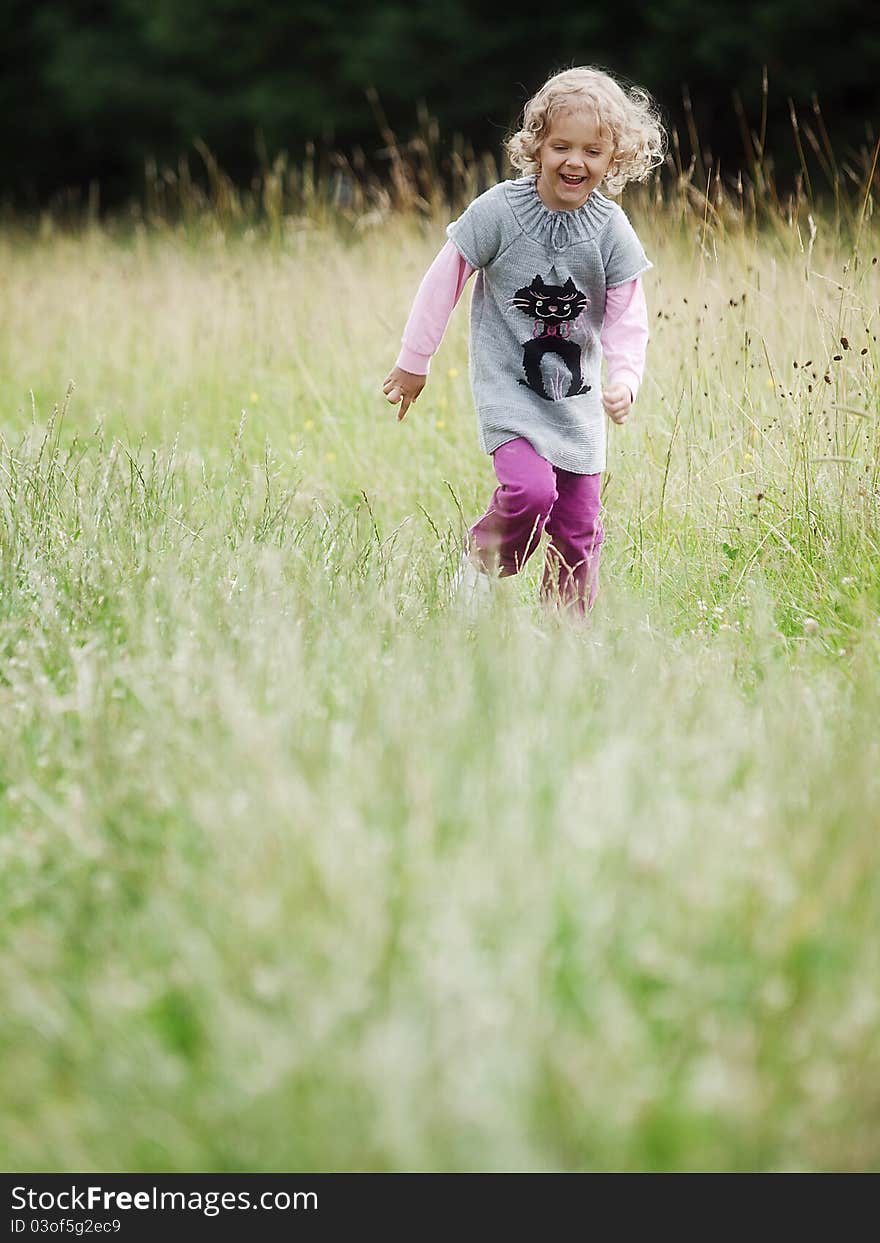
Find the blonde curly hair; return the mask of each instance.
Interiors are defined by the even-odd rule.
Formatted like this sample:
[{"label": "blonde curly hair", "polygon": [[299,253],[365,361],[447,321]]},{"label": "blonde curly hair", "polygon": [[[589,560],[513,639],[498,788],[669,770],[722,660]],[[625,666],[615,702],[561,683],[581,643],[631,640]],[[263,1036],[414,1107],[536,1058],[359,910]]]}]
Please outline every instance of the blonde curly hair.
[{"label": "blonde curly hair", "polygon": [[520,128],[506,139],[503,145],[512,166],[523,174],[541,173],[539,148],[551,130],[554,119],[563,114],[593,114],[600,129],[610,133],[614,148],[611,163],[602,184],[610,195],[618,195],[629,181],[645,181],[653,168],[664,162],[666,151],[666,134],[657,105],[647,91],[635,85],[626,89],[605,71],[594,67],[582,66],[564,69],[550,77],[524,106]]}]

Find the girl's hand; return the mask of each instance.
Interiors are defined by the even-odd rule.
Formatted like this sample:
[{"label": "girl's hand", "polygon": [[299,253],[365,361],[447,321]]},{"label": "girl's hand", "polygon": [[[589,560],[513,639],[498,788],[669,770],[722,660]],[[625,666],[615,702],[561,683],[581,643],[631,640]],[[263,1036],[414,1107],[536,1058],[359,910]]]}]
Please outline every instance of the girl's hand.
[{"label": "girl's hand", "polygon": [[629,414],[633,401],[631,390],[625,383],[610,384],[607,389],[603,390],[602,399],[605,410],[611,419],[619,425],[624,424]]},{"label": "girl's hand", "polygon": [[395,366],[389,373],[384,382],[383,389],[389,403],[394,404],[400,403],[400,409],[397,416],[398,421],[403,419],[411,403],[416,401],[426,382],[426,376],[412,373]]}]

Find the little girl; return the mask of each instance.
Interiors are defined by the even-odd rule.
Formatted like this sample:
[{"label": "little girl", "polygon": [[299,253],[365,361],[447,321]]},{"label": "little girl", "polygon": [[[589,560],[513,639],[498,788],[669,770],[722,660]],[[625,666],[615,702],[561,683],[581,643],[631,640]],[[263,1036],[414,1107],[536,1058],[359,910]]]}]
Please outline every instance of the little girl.
[{"label": "little girl", "polygon": [[[542,600],[583,616],[595,601],[603,529],[600,517],[600,478],[606,464],[606,414],[618,424],[625,423],[643,376],[649,322],[640,276],[652,266],[623,210],[597,189],[601,185],[614,196],[631,180],[643,181],[664,156],[665,135],[649,94],[635,87],[627,92],[605,72],[582,66],[565,70],[551,77],[525,106],[521,128],[504,144],[511,164],[525,174],[481,193],[446,230],[448,239],[421,283],[404,332],[399,359],[384,381],[383,391],[402,419],[425,385],[430,362],[468,278],[477,270],[471,309],[469,370],[482,451],[491,454],[498,484],[485,514],[469,530],[458,575],[458,588],[472,595],[488,590],[487,574],[513,575],[523,567],[546,531],[549,535],[541,591]],[[602,388],[600,371],[603,354],[607,362],[607,384]]]}]

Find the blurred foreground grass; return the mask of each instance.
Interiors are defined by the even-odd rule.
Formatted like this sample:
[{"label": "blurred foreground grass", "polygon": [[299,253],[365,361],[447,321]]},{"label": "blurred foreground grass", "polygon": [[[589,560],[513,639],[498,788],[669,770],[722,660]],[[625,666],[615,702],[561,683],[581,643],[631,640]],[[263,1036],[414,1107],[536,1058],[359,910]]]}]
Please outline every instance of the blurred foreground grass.
[{"label": "blurred foreground grass", "polygon": [[2,1168],[23,1170],[864,1169],[880,1165],[877,827],[880,822],[878,232],[869,215],[854,249],[827,220],[735,236],[672,226],[657,214],[636,221],[656,269],[645,279],[653,326],[647,376],[631,426],[610,429],[602,587],[590,630],[577,631],[538,612],[539,555],[471,631],[445,600],[462,524],[480,515],[495,481],[476,445],[467,376],[465,311],[457,311],[420,401],[401,426],[381,393],[418,280],[443,240],[442,227],[389,225],[350,245],[308,228],[281,243],[179,236],[0,238],[8,294],[0,311],[2,568],[0,572],[0,798]]}]

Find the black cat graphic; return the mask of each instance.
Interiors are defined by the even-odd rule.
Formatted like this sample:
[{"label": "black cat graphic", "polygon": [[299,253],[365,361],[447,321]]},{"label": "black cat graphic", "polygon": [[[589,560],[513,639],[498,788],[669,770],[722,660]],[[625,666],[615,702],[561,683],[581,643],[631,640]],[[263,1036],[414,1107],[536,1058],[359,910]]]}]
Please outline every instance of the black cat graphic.
[{"label": "black cat graphic", "polygon": [[[529,387],[544,399],[553,401],[586,393],[592,387],[584,382],[581,366],[581,350],[577,342],[569,339],[572,327],[589,300],[575,285],[570,276],[562,286],[545,283],[540,275],[536,275],[531,284],[518,290],[510,301],[510,305],[519,308],[534,320],[533,337],[523,346],[523,368],[527,379],[519,379],[519,383]],[[541,360],[547,354],[556,354],[567,367],[570,376],[567,391],[563,392],[564,381],[559,383],[555,393],[547,393],[541,370]]]}]

